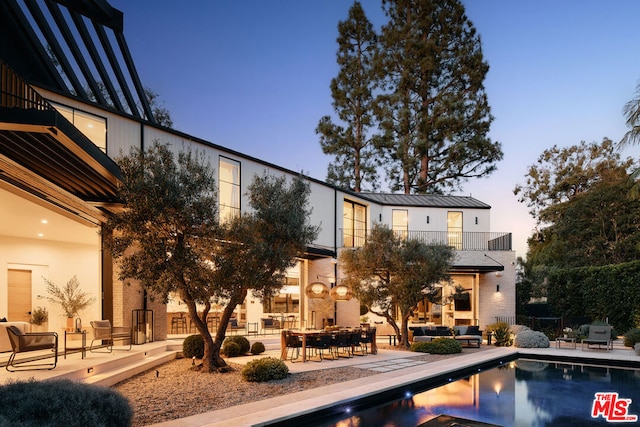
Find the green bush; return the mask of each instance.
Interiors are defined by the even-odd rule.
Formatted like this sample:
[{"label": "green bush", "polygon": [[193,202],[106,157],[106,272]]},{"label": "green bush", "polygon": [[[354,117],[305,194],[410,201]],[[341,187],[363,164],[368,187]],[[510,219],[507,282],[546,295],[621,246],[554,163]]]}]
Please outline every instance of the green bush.
[{"label": "green bush", "polygon": [[230,357],[235,357],[240,356],[244,354],[241,350],[241,349],[238,343],[234,341],[225,341],[223,344],[221,351],[225,356]]},{"label": "green bush", "polygon": [[33,378],[27,381],[10,381],[0,387],[0,425],[7,426],[64,426],[68,427],[103,426],[130,426],[133,418],[133,410],[128,400],[113,389],[73,381],[66,379],[55,379],[36,382]]},{"label": "green bush", "polygon": [[254,382],[260,382],[283,379],[288,375],[289,370],[285,363],[279,359],[268,357],[257,359],[249,362],[242,368],[241,375],[245,381]]},{"label": "green bush", "polygon": [[250,350],[251,354],[255,355],[263,353],[266,350],[264,344],[261,342],[254,342],[251,346]]},{"label": "green bush", "polygon": [[434,354],[447,354],[462,353],[462,344],[458,341],[448,338],[436,338],[431,341],[431,347],[429,353]]},{"label": "green bush", "polygon": [[245,337],[240,335],[233,335],[235,336],[230,336],[226,338],[223,344],[223,346],[228,342],[235,342],[240,348],[241,354],[245,354],[249,352],[250,348],[250,344],[249,340]]},{"label": "green bush", "polygon": [[635,344],[640,342],[640,329],[638,328],[634,328],[629,330],[624,334],[624,346],[626,347],[630,347],[634,348]]},{"label": "green bush", "polygon": [[524,330],[515,335],[514,344],[515,347],[526,348],[548,348],[550,345],[549,339],[544,333],[537,331],[528,330]]},{"label": "green bush", "polygon": [[420,341],[422,342],[413,342],[410,347],[410,351],[416,352],[429,353],[430,342],[424,342]]},{"label": "green bush", "polygon": [[204,341],[201,335],[191,335],[186,337],[183,342],[183,353],[184,357],[189,358],[193,358],[202,359],[204,355]]},{"label": "green bush", "polygon": [[441,337],[443,338],[435,338],[428,342],[415,342],[411,344],[410,349],[411,351],[428,353],[433,354],[447,354],[462,353],[462,347],[461,343],[453,339]]},{"label": "green bush", "polygon": [[493,324],[487,325],[487,331],[493,333],[495,342],[494,343],[495,346],[511,346],[513,341],[510,330],[510,325],[505,322],[498,322]]}]

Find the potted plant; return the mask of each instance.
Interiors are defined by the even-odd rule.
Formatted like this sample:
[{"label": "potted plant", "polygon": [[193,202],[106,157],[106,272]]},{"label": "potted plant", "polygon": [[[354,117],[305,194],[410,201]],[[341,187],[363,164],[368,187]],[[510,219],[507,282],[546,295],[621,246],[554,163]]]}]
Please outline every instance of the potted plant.
[{"label": "potted plant", "polygon": [[39,331],[42,330],[46,330],[46,327],[42,326],[47,323],[48,319],[48,312],[46,308],[38,307],[31,311],[31,315],[29,323],[33,325],[38,327],[35,329]]},{"label": "potted plant", "polygon": [[50,296],[46,298],[52,302],[60,305],[67,318],[67,330],[71,331],[75,330],[73,318],[82,310],[87,307],[95,301],[95,297],[90,297],[89,294],[79,289],[80,284],[76,276],[73,276],[62,289],[57,286],[51,281],[45,277],[46,289]]}]

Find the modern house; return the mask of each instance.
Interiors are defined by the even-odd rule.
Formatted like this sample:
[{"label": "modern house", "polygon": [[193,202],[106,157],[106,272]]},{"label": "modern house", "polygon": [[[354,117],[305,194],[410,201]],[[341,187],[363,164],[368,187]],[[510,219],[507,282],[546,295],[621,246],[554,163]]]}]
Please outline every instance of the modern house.
[{"label": "modern house", "polygon": [[[137,285],[119,282],[114,274],[114,263],[102,245],[101,228],[107,217],[123,207],[115,197],[120,173],[113,159],[131,147],[145,148],[155,141],[170,144],[176,151],[187,149],[203,152],[217,172],[220,214],[224,216],[247,209],[246,190],[254,175],[266,172],[280,176],[294,176],[298,173],[160,125],[155,120],[123,35],[123,14],[103,0],[55,0],[47,1],[7,0],[0,2],[0,318],[23,322],[37,306],[49,308],[49,330],[59,330],[66,325],[60,308],[47,301],[44,277],[61,286],[76,275],[84,291],[96,297],[96,303],[79,314],[83,320],[108,319],[115,325],[138,325],[140,310],[153,310],[153,327],[146,317],[144,335],[137,341],[165,339],[171,331],[171,319],[184,308],[177,299],[165,305],[155,301]],[[360,304],[354,299],[314,298],[309,285],[320,281],[328,288],[340,288],[341,271],[337,259],[341,249],[361,246],[374,223],[384,223],[403,235],[452,245],[458,254],[451,272],[454,283],[469,297],[457,304],[451,297],[455,286],[443,285],[441,304],[423,302],[416,310],[414,321],[446,325],[490,324],[498,317],[515,316],[515,258],[510,233],[490,231],[490,206],[471,197],[358,193],[343,190],[309,177],[312,224],[321,226],[319,234],[290,272],[280,294],[266,302],[250,296],[236,311],[238,320],[252,329],[262,327],[259,320],[270,315],[292,320],[294,326],[319,327],[332,322],[350,327],[360,323]]]}]

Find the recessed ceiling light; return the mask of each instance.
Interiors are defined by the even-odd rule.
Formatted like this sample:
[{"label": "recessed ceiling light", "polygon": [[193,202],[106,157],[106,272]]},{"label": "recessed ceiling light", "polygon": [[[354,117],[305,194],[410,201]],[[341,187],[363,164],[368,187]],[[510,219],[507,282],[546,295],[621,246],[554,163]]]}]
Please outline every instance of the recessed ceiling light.
[{"label": "recessed ceiling light", "polygon": [[38,233],[38,237],[44,237],[44,234],[42,233]]},{"label": "recessed ceiling light", "polygon": [[43,224],[47,224],[48,222],[48,220],[46,219],[42,219],[41,222]]}]

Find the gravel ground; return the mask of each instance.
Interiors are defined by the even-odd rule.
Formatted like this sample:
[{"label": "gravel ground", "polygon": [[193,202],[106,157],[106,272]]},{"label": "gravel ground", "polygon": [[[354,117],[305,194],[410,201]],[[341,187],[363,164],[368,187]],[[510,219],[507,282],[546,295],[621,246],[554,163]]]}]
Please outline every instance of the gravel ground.
[{"label": "gravel ground", "polygon": [[[377,372],[358,368],[354,366],[318,370],[290,374],[286,379],[261,383],[245,382],[240,375],[242,365],[235,364],[229,359],[225,360],[234,369],[233,372],[205,374],[192,369],[192,361],[188,359],[177,359],[135,376],[112,387],[130,400],[134,410],[133,426],[143,426],[260,400],[272,397],[378,374]],[[419,355],[414,359],[432,362],[457,355]],[[483,345],[481,349],[464,349],[463,354],[488,348]]]}]

